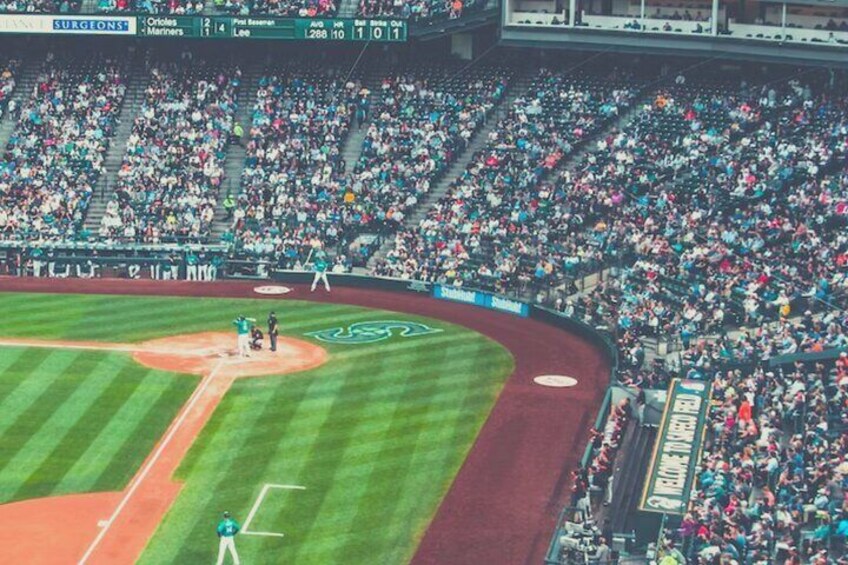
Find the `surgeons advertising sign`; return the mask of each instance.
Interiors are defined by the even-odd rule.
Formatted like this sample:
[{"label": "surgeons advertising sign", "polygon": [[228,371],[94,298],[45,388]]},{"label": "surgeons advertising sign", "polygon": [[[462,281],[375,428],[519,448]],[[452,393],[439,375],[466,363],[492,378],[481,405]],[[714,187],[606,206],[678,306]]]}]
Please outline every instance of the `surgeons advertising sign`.
[{"label": "surgeons advertising sign", "polygon": [[113,35],[129,35],[134,36],[136,32],[136,17],[112,16],[51,15],[13,14],[0,14],[0,33],[70,34]]},{"label": "surgeons advertising sign", "polygon": [[710,384],[698,381],[675,379],[671,382],[657,440],[649,468],[640,506],[640,510],[681,515],[685,513],[697,473],[710,401]]}]

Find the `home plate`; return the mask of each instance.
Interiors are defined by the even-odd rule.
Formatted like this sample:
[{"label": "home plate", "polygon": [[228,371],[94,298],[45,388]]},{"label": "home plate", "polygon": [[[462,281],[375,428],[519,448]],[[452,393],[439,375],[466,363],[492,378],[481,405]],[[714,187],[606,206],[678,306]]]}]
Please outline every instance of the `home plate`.
[{"label": "home plate", "polygon": [[544,386],[559,388],[564,388],[576,386],[578,383],[577,379],[568,376],[558,375],[542,375],[534,378],[534,383]]}]

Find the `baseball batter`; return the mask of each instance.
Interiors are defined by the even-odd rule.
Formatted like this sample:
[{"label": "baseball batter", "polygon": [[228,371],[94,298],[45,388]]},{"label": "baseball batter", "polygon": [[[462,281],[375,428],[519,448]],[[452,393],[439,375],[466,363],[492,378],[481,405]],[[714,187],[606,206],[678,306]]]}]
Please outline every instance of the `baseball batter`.
[{"label": "baseball batter", "polygon": [[243,316],[239,316],[232,324],[236,326],[237,336],[237,344],[239,355],[239,357],[250,357],[250,332],[253,324],[257,321],[251,318],[247,318]]},{"label": "baseball batter", "polygon": [[240,530],[240,526],[236,521],[231,518],[229,512],[223,512],[223,518],[219,523],[217,527],[217,534],[219,538],[219,548],[217,561],[217,565],[223,565],[226,551],[229,551],[235,564],[240,565],[240,560],[235,546],[234,539]]}]

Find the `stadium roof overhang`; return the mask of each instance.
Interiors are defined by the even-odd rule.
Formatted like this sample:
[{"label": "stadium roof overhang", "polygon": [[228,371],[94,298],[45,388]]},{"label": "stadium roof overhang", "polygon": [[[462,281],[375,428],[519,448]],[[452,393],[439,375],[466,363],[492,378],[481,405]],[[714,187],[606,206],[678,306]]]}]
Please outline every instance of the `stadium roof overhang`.
[{"label": "stadium roof overhang", "polygon": [[433,21],[425,23],[411,23],[409,30],[409,37],[424,41],[442,38],[456,33],[471,32],[487,26],[493,26],[498,22],[499,14],[499,6],[495,6],[457,19],[449,19]]},{"label": "stadium roof overhang", "polygon": [[848,48],[824,45],[808,44],[803,45],[722,37],[674,37],[644,34],[635,35],[612,31],[565,28],[543,29],[523,29],[517,26],[508,26],[501,30],[501,45],[553,49],[579,49],[603,51],[684,55],[730,59],[758,60],[770,62],[817,64],[822,66],[848,68]]}]

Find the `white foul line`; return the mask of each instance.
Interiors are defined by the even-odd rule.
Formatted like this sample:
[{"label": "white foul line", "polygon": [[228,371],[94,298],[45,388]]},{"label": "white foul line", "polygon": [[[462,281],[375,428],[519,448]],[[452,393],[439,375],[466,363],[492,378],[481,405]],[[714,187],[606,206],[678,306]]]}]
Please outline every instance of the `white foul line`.
[{"label": "white foul line", "polygon": [[279,489],[296,490],[306,490],[306,487],[298,485],[287,485],[266,483],[263,487],[248,515],[243,526],[241,533],[247,535],[251,535],[275,537],[284,537],[284,533],[249,531],[249,527],[268,491],[273,488]]},{"label": "white foul line", "polygon": [[173,423],[157,449],[126,492],[106,524],[100,531],[78,563],[80,565],[86,563],[126,505],[134,493],[155,464],[198,400],[215,378],[216,373],[224,363],[223,359],[218,361],[209,374],[196,389],[178,417]]}]

